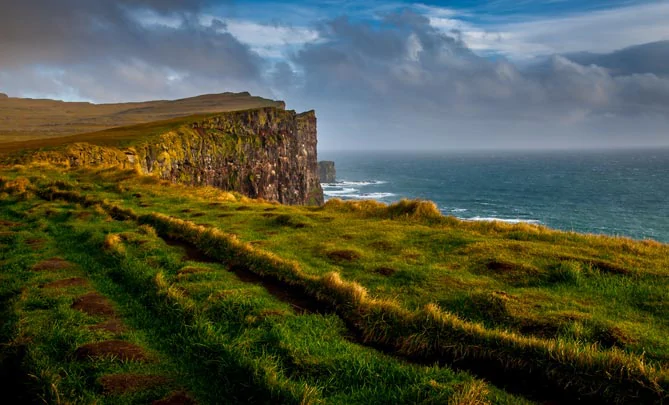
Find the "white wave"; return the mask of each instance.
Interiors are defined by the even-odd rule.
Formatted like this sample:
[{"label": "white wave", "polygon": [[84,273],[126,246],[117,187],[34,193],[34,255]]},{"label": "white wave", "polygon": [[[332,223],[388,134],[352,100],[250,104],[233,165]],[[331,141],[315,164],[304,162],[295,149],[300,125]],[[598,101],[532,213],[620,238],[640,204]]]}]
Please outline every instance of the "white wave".
[{"label": "white wave", "polygon": [[518,218],[512,219],[506,218],[484,217],[480,217],[476,216],[471,218],[460,218],[467,221],[496,221],[508,223],[513,224],[523,223],[534,224],[541,224],[541,221],[532,219],[522,219]]},{"label": "white wave", "polygon": [[321,183],[322,187],[346,187],[365,186],[385,184],[388,182],[386,181],[375,180],[363,181],[347,181],[343,180],[332,183]]},{"label": "white wave", "polygon": [[469,209],[459,208],[454,208],[449,210],[451,211],[450,212],[458,213],[463,212],[469,211],[467,210]]},{"label": "white wave", "polygon": [[356,192],[360,191],[354,188],[338,188],[336,189],[331,189],[333,190],[328,189],[324,189],[324,194],[327,195],[337,196],[338,195],[344,195],[354,193],[358,193]]},{"label": "white wave", "polygon": [[336,195],[336,197],[354,199],[365,200],[374,200],[386,198],[395,196],[395,193],[383,193],[373,193],[351,194],[342,194]]}]

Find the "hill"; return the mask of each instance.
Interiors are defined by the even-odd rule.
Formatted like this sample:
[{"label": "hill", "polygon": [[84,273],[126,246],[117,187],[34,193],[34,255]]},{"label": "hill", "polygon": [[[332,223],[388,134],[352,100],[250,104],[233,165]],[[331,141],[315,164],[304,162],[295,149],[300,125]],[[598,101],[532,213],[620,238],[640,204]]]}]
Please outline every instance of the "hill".
[{"label": "hill", "polygon": [[54,100],[5,97],[0,96],[0,142],[7,142],[49,138],[98,131],[110,128],[158,121],[198,114],[213,113],[267,107],[285,108],[285,103],[252,96],[247,92],[203,95],[195,97],[176,100],[164,100],[130,103],[108,104],[95,104],[84,102],[66,102]]}]

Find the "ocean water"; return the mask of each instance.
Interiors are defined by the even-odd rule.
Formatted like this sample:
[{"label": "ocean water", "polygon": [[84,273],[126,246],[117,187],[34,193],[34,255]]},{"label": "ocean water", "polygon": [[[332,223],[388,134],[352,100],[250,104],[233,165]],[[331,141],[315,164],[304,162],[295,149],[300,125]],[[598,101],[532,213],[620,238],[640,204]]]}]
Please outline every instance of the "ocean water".
[{"label": "ocean water", "polygon": [[388,203],[404,198],[418,198],[434,201],[442,212],[462,219],[479,221],[494,219],[509,222],[524,222],[540,224],[559,229],[631,237],[637,239],[653,239],[669,243],[669,149],[624,151],[416,153],[380,152],[319,152],[319,160],[335,160],[338,182],[323,185],[326,198],[357,199],[372,199]]}]

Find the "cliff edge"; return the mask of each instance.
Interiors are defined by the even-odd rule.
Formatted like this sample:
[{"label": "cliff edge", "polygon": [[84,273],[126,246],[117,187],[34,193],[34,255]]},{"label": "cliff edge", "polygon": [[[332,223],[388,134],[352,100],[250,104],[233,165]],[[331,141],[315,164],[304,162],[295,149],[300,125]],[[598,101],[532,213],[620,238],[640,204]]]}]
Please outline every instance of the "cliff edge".
[{"label": "cliff edge", "polygon": [[[153,123],[49,140],[14,143],[10,148],[24,152],[13,159],[17,163],[17,159],[65,164],[71,167],[110,166],[135,169],[139,172],[156,176],[169,181],[193,185],[207,185],[241,193],[252,198],[261,198],[291,205],[317,205],[323,203],[323,194],[319,180],[317,157],[317,122],[314,110],[300,114],[275,107],[221,113]],[[28,153],[24,153],[31,146],[41,149]]]}]

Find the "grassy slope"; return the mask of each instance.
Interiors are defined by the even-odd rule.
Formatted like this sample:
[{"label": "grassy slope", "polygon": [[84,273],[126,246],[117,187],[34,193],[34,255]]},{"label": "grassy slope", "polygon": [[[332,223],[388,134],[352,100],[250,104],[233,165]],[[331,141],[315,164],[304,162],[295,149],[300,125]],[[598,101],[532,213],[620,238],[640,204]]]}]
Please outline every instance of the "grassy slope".
[{"label": "grassy slope", "polygon": [[[269,293],[267,289],[231,272],[220,263],[201,263],[178,246],[167,245],[151,227],[127,221],[115,221],[99,206],[86,207],[64,201],[48,201],[24,193],[24,182],[4,182],[5,192],[0,200],[2,223],[0,293],[3,314],[2,337],[2,371],[7,390],[15,384],[24,385],[23,398],[9,398],[15,402],[39,399],[49,403],[77,403],[144,404],[181,390],[202,403],[451,403],[520,403],[524,402],[483,382],[445,368],[411,365],[350,341],[343,321],[334,314],[304,312]],[[90,327],[109,320],[110,316],[86,315],[71,307],[76,298],[95,290],[109,299],[116,313],[112,317],[126,326],[122,332],[93,331]],[[114,339],[141,346],[150,361],[121,361],[119,357],[77,358],[78,349],[84,345]],[[159,384],[125,391],[109,391],[104,378],[139,375],[162,379]],[[82,285],[55,287],[51,283],[76,277],[86,282]],[[8,380],[24,373],[34,376],[23,381]],[[55,256],[66,265],[52,267]]]},{"label": "grassy slope", "polygon": [[251,96],[247,93],[226,93],[207,95],[171,101],[164,100],[133,103],[107,104],[97,104],[48,100],[12,98],[0,98],[0,142],[15,142],[36,139],[46,139],[68,135],[95,132],[114,127],[125,126],[197,114],[220,112],[272,106],[282,107],[284,103]]},{"label": "grassy slope", "polygon": [[[288,207],[253,201],[214,189],[168,185],[155,179],[112,170],[62,172],[57,169],[6,169],[5,177],[26,176],[48,198],[50,185],[65,191],[62,198],[108,201],[93,211],[102,216],[97,222],[77,221],[75,213],[84,208],[55,202],[63,213],[59,222],[38,214],[42,230],[56,238],[75,262],[78,254],[100,250],[105,233],[135,232],[139,229],[132,221],[104,223],[104,207],[132,209],[139,222],[151,222],[162,234],[184,238],[219,259],[259,273],[268,272],[290,284],[305,287],[309,296],[334,303],[338,316],[282,315],[291,308],[255,285],[259,298],[233,293],[240,281],[213,264],[204,275],[175,277],[179,264],[153,257],[143,249],[168,253],[169,249],[153,236],[120,238],[121,252],[86,253],[87,269],[102,266],[99,274],[113,274],[126,266],[135,269],[125,285],[154,285],[157,297],[171,294],[176,303],[215,325],[233,325],[237,334],[241,325],[267,322],[263,313],[280,314],[269,335],[265,332],[244,332],[238,346],[221,348],[223,355],[242,358],[240,367],[254,371],[270,396],[284,400],[310,394],[330,402],[364,402],[376,397],[411,402],[410,397],[442,402],[465,390],[458,375],[421,379],[414,366],[402,365],[371,349],[346,343],[344,321],[368,343],[382,344],[399,353],[432,361],[462,357],[461,366],[486,375],[475,364],[502,358],[506,368],[526,378],[544,367],[559,385],[595,384],[602,391],[584,398],[633,402],[639,388],[625,388],[630,381],[652,380],[658,385],[645,400],[666,396],[668,355],[667,330],[669,247],[658,243],[558,232],[534,226],[468,223],[438,216],[428,204],[405,204],[387,208],[374,203],[329,203],[321,208]],[[377,373],[393,380],[396,372],[408,378],[377,388],[358,388],[359,398],[345,388],[354,383],[340,376],[361,371],[357,363],[329,368],[333,349],[338,355],[363,350],[367,367],[385,370]],[[198,235],[207,229],[152,214],[156,212],[217,228],[236,237]],[[18,219],[23,209],[15,204],[38,205],[36,197],[20,204],[7,194],[2,200]],[[317,347],[321,335],[333,337],[336,349]],[[152,311],[157,302],[147,298],[136,305],[144,311]],[[207,387],[186,386],[201,398],[207,398]],[[8,182],[4,187],[14,194],[21,194],[21,184]],[[493,388],[488,398],[494,402],[509,400]],[[191,315],[184,308],[175,322],[188,323]],[[434,388],[433,380],[446,389],[435,394],[418,381]],[[448,338],[465,340],[450,351]],[[333,271],[360,286],[349,285],[332,275]],[[12,286],[22,285],[26,280],[9,277]],[[151,327],[145,318],[135,322],[140,328]],[[229,395],[234,395],[240,382],[232,381]],[[269,379],[267,372],[275,368],[282,373]],[[434,335],[430,328],[443,328],[443,335]],[[284,259],[294,260],[300,268],[293,269]],[[428,372],[443,373],[449,369],[440,367]],[[380,384],[370,374],[369,385]],[[582,391],[567,398],[571,400],[583,395]],[[14,316],[29,316],[18,309]],[[435,302],[446,314],[433,308]],[[106,278],[98,276],[102,287]]]}]

